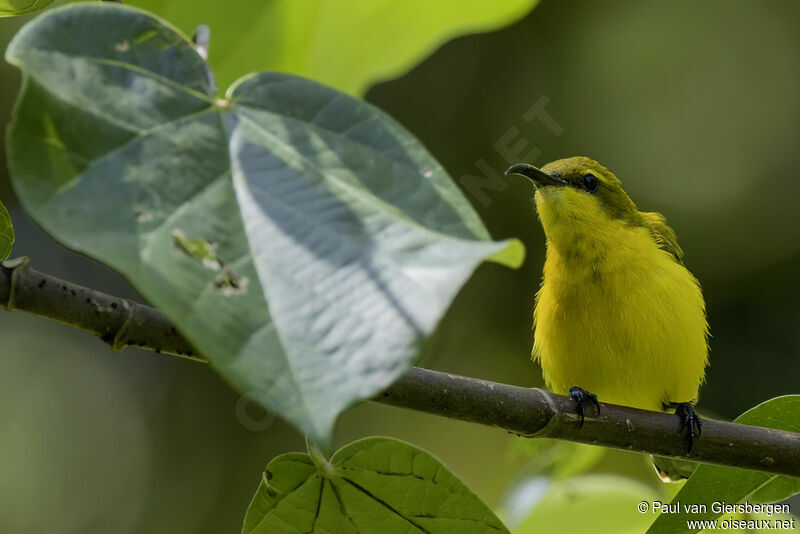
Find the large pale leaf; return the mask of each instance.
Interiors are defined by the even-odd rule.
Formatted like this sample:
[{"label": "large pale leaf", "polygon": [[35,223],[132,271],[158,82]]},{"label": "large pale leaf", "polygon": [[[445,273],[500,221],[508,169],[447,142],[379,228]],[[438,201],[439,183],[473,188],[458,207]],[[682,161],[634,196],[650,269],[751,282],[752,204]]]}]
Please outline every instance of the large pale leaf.
[{"label": "large pale leaf", "polygon": [[15,239],[14,232],[10,216],[4,205],[0,201],[0,260],[6,260],[10,255]]},{"label": "large pale leaf", "polygon": [[[682,508],[679,513],[661,514],[649,529],[647,534],[665,534],[675,532],[696,532],[700,529],[686,530],[686,520],[708,520],[717,518],[722,514],[712,511],[711,503],[715,501],[724,501],[728,503],[749,502],[778,502],[800,492],[800,479],[741,469],[704,464],[700,465],[674,498],[672,503],[706,504],[707,510],[703,513],[689,512]],[[789,395],[771,399],[749,410],[737,418],[735,422],[743,424],[800,432],[800,395]]]},{"label": "large pale leaf", "polygon": [[0,0],[0,18],[20,15],[29,13],[43,9],[52,3],[55,0]]},{"label": "large pale leaf", "polygon": [[481,0],[240,0],[226,8],[217,0],[130,0],[131,4],[148,9],[168,19],[189,33],[199,24],[209,24],[211,29],[210,61],[223,87],[245,72],[260,70],[274,70],[288,72],[311,78],[352,94],[362,94],[371,83],[402,74],[447,40],[463,33],[486,31],[506,25],[529,11],[539,0],[504,0],[493,2]]},{"label": "large pale leaf", "polygon": [[110,4],[84,4],[53,10],[25,26],[9,47],[6,58],[24,71],[24,87],[9,134],[9,162],[14,186],[27,211],[52,235],[71,248],[89,254],[121,271],[145,297],[166,313],[223,375],[240,390],[258,392],[258,398],[326,446],[335,417],[346,407],[385,388],[406,371],[459,288],[485,257],[517,265],[522,258],[519,242],[492,242],[480,221],[443,169],[409,133],[375,107],[309,80],[278,73],[255,74],[239,81],[222,100],[212,94],[205,64],[186,39],[161,20],[134,9]]},{"label": "large pale leaf", "polygon": [[316,457],[316,464],[309,455],[295,453],[278,456],[268,464],[244,522],[243,534],[451,534],[496,534],[509,532],[491,510],[443,465],[428,453],[411,445],[394,439],[374,437],[354,442],[339,450],[329,462]]}]

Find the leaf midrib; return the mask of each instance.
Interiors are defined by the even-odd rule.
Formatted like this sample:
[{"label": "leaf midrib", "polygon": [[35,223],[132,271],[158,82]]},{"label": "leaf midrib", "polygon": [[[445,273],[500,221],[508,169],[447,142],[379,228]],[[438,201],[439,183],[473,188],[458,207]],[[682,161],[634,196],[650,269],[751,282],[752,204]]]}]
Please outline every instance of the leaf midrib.
[{"label": "leaf midrib", "polygon": [[[440,239],[462,242],[470,242],[471,240],[433,230],[415,220],[405,215],[397,208],[371,192],[357,190],[351,185],[332,174],[325,172],[312,160],[271,132],[267,130],[246,115],[236,114],[266,137],[271,139],[285,149],[293,153],[323,178],[339,186],[340,190],[347,194],[350,199],[364,206],[370,211],[384,214],[388,218],[393,219],[415,227],[425,233],[435,236]],[[319,130],[339,135],[339,133],[299,119],[260,108],[253,108],[258,111],[277,117],[302,124],[311,126]],[[383,153],[369,146],[342,135],[343,138],[378,155],[384,159],[388,159]],[[394,160],[388,160],[393,163],[410,169],[415,172],[419,171],[415,168]],[[373,202],[383,208],[382,210],[375,209]]]}]

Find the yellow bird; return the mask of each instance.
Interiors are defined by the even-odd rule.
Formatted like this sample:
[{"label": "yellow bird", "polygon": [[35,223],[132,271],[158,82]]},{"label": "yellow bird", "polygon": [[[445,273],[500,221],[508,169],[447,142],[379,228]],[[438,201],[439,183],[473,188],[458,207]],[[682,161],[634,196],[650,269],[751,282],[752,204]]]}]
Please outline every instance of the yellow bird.
[{"label": "yellow bird", "polygon": [[683,253],[672,230],[660,213],[641,212],[621,187],[621,181],[606,168],[588,157],[574,157],[551,162],[540,169],[528,164],[513,165],[506,173],[522,174],[536,184],[535,205],[546,236],[546,255],[542,284],[535,301],[533,358],[540,362],[546,383],[557,393],[568,394],[576,400],[582,426],[585,412],[593,406],[599,411],[598,397],[606,402],[652,410],[675,408],[687,433],[689,452],[695,437],[701,433],[701,422],[693,407],[708,361],[708,330],[704,301],[699,283],[683,263]]}]

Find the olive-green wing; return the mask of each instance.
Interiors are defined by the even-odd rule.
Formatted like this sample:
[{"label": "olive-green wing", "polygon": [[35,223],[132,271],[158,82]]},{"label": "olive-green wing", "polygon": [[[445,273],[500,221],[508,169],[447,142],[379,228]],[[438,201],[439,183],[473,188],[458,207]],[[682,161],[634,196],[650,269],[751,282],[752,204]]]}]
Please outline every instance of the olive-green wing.
[{"label": "olive-green wing", "polygon": [[668,226],[665,218],[662,214],[654,212],[642,212],[641,214],[649,227],[652,235],[659,247],[673,255],[673,256],[679,263],[683,264],[683,252],[678,244],[676,234],[673,229]]}]

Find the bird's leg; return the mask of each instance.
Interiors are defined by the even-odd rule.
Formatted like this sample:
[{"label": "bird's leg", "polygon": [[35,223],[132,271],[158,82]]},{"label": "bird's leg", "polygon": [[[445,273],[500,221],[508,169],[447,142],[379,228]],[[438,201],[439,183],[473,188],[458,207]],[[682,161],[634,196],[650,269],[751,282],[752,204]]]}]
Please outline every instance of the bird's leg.
[{"label": "bird's leg", "polygon": [[691,402],[669,402],[664,408],[675,408],[675,414],[680,418],[681,422],[680,433],[687,429],[687,439],[688,443],[687,454],[691,453],[694,439],[700,436],[702,428],[702,422],[693,405]]},{"label": "bird's leg", "polygon": [[580,416],[580,429],[583,425],[587,407],[595,406],[598,417],[600,413],[600,406],[596,395],[589,392],[579,387],[575,386],[569,389],[569,397],[575,400],[577,404],[576,409],[577,414]]}]

